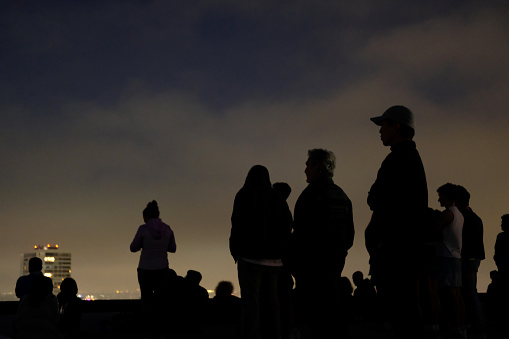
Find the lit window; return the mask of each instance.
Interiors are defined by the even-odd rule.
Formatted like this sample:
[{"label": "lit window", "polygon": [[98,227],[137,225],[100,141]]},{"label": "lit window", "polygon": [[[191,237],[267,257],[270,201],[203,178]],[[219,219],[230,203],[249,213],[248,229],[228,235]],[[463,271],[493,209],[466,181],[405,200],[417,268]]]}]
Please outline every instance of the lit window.
[{"label": "lit window", "polygon": [[55,258],[53,257],[45,257],[44,260],[46,262],[55,262]]},{"label": "lit window", "polygon": [[52,277],[52,273],[44,273],[44,276],[52,278],[50,277]]}]

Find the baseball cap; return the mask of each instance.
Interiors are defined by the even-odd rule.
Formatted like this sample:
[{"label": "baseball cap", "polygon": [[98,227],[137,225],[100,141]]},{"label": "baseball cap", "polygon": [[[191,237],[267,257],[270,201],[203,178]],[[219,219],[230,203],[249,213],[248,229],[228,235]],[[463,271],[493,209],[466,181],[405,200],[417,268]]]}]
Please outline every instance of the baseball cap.
[{"label": "baseball cap", "polygon": [[393,106],[387,109],[381,116],[370,118],[376,125],[381,125],[383,121],[390,120],[403,125],[410,127],[415,130],[415,127],[413,114],[406,106],[396,105],[398,106]]}]

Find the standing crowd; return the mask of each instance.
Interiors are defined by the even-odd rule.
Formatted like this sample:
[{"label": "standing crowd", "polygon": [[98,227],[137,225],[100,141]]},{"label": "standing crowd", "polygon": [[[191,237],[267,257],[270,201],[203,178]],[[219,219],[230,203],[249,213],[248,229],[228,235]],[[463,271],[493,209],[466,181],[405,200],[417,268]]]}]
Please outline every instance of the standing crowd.
[{"label": "standing crowd", "polygon": [[[367,195],[367,204],[373,213],[364,235],[369,258],[371,280],[364,277],[361,272],[355,272],[352,278],[357,289],[353,292],[357,299],[354,317],[376,319],[397,338],[453,338],[482,337],[485,327],[481,305],[477,293],[477,273],[481,260],[485,259],[482,221],[469,206],[470,194],[463,186],[447,183],[437,189],[441,211],[428,208],[428,190],[424,166],[414,141],[415,127],[413,112],[403,106],[392,106],[381,115],[370,119],[378,126],[382,144],[390,148]],[[346,193],[333,180],[336,159],[333,153],[324,149],[310,149],[305,164],[306,187],[297,199],[292,215],[286,200],[292,190],[287,183],[271,183],[268,168],[257,164],[248,171],[244,184],[234,198],[229,244],[231,255],[237,265],[241,299],[232,298],[233,285],[221,281],[216,290],[214,317],[223,314],[229,319],[240,318],[239,335],[241,339],[276,338],[349,338],[349,297],[353,290],[351,283],[342,274],[348,252],[354,241],[353,206]],[[144,224],[140,226],[130,246],[132,252],[141,251],[138,269],[138,277],[141,293],[143,322],[147,327],[147,332],[155,336],[164,335],[167,315],[180,324],[206,307],[207,291],[200,286],[201,274],[191,270],[184,279],[170,269],[167,254],[176,252],[175,236],[172,228],[160,219],[157,201],[151,201],[143,211]],[[71,334],[79,324],[79,313],[74,298],[78,290],[75,282],[63,282],[58,300],[51,294],[51,282],[44,280],[37,263],[30,261],[35,273],[19,280],[15,291],[21,299],[20,314],[29,312],[46,298],[50,304],[60,305],[61,331]],[[490,286],[492,291],[500,291],[509,281],[509,238],[504,231],[496,238],[495,259],[498,269]],[[24,338],[23,331],[31,327],[19,316],[19,338]],[[172,306],[182,295],[184,290],[194,297]],[[503,215],[501,228],[506,231],[509,215]],[[372,302],[376,295],[376,308]],[[29,291],[27,299],[22,296]]]},{"label": "standing crowd", "polygon": [[[415,127],[413,112],[403,106],[392,106],[381,115],[370,119],[378,126],[382,143],[390,149],[367,196],[367,202],[373,214],[365,232],[365,244],[370,256],[370,279],[367,284],[376,286],[377,306],[374,317],[397,338],[464,338],[484,335],[484,321],[477,290],[477,273],[481,260],[485,259],[482,221],[469,206],[470,194],[463,186],[447,183],[437,189],[438,199],[443,210],[434,210],[428,207],[428,189],[424,166],[414,141]],[[349,338],[349,332],[345,309],[348,304],[344,296],[345,286],[351,290],[351,284],[341,277],[347,254],[353,243],[354,231],[352,204],[346,193],[334,183],[335,155],[326,149],[313,149],[308,151],[305,172],[308,185],[298,198],[292,216],[284,196],[278,195],[277,187],[271,188],[268,169],[259,165],[252,167],[247,176],[245,184],[236,195],[233,208],[230,250],[237,265],[242,301],[241,338]],[[355,278],[359,287],[364,285],[362,274]],[[497,243],[507,242],[505,235],[501,235]],[[502,249],[495,255],[502,262]]]}]

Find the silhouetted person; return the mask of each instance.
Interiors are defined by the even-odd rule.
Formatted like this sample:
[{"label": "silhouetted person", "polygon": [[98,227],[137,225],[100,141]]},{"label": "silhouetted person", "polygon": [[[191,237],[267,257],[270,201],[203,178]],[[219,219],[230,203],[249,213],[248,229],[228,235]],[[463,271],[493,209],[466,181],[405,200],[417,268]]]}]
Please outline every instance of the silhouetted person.
[{"label": "silhouetted person", "polygon": [[284,182],[277,182],[273,184],[273,188],[281,195],[284,200],[287,200],[292,190],[289,184]]},{"label": "silhouetted person", "polygon": [[[378,172],[377,177],[368,194],[367,202],[373,213],[365,234],[366,247],[370,255],[370,269],[372,278],[377,288],[378,295],[382,304],[382,316],[386,316],[400,337],[414,337],[421,331],[417,298],[417,286],[419,270],[417,260],[419,252],[415,250],[421,247],[422,239],[421,234],[428,204],[428,195],[426,178],[424,167],[414,141],[415,128],[413,112],[403,106],[392,106],[381,115],[370,119],[380,127],[380,135],[383,145],[390,147],[391,151],[384,160]],[[405,284],[401,284],[400,271],[405,269]]]},{"label": "silhouetted person", "polygon": [[21,299],[24,295],[30,292],[33,287],[35,283],[43,283],[47,288],[51,283],[51,288],[45,292],[52,293],[53,287],[51,278],[43,276],[42,270],[43,264],[41,258],[35,257],[29,258],[29,275],[22,276],[17,280],[15,289],[15,293],[17,297]]},{"label": "silhouetted person", "polygon": [[[354,319],[353,304],[353,292],[354,290],[351,282],[349,278],[343,275],[338,282],[338,292],[337,307],[339,311],[339,316],[341,319],[341,321],[350,323]],[[347,335],[342,337],[348,337]]]},{"label": "silhouetted person", "polygon": [[[286,257],[283,257],[283,265],[278,275],[278,291],[280,307],[281,321],[281,333],[283,339],[291,337],[295,324],[293,311],[294,307],[293,302],[293,292],[294,282]],[[284,182],[277,182],[273,184],[273,188],[280,194],[283,199],[287,200],[291,192],[291,188],[289,184]]]},{"label": "silhouetted person", "polygon": [[194,332],[196,333],[201,331],[205,325],[206,320],[205,317],[206,316],[209,298],[208,291],[203,287],[199,285],[203,277],[200,272],[193,270],[188,270],[186,275],[184,278],[181,292],[183,297],[180,311],[184,317],[183,322],[185,332]]},{"label": "silhouetted person", "polygon": [[183,332],[187,331],[187,326],[188,318],[184,311],[186,306],[187,298],[184,292],[186,289],[186,282],[184,277],[177,275],[176,271],[170,268],[168,271],[168,281],[165,289],[164,306],[164,310],[163,314],[166,316],[165,321],[165,332],[170,333]]},{"label": "silhouetted person", "polygon": [[465,308],[463,299],[461,294],[462,278],[462,262],[461,258],[462,244],[462,234],[464,221],[464,217],[456,206],[456,202],[458,199],[458,186],[448,183],[437,188],[440,206],[445,208],[439,215],[437,221],[437,226],[442,235],[442,242],[439,248],[439,257],[438,261],[437,274],[440,291],[443,296],[444,306],[442,310],[449,306],[448,311],[441,314],[448,314],[449,321],[451,326],[450,330],[458,336],[462,338],[466,338],[465,321]]},{"label": "silhouetted person", "polygon": [[215,289],[215,296],[211,300],[211,311],[210,313],[213,318],[213,323],[217,325],[236,325],[240,324],[241,306],[241,299],[234,295],[233,294],[234,287],[232,283],[228,281],[220,281]]},{"label": "silhouetted person", "polygon": [[82,301],[78,296],[77,298],[78,289],[76,281],[72,278],[68,277],[63,280],[60,286],[60,292],[57,296],[59,307],[60,318],[59,325],[59,329],[65,338],[73,338],[79,331],[82,312]]},{"label": "silhouetted person", "polygon": [[353,297],[354,313],[357,319],[362,320],[367,320],[372,318],[374,309],[375,307],[376,291],[374,286],[371,282],[369,278],[364,278],[362,271],[357,271],[353,273],[352,278],[353,283],[356,287],[353,293]]},{"label": "silhouetted person", "polygon": [[215,288],[215,296],[210,300],[209,323],[210,325],[207,331],[207,338],[219,338],[223,339],[228,338],[239,338],[240,334],[241,312],[241,299],[233,294],[234,288],[233,284],[229,281],[220,281]]},{"label": "silhouetted person", "polygon": [[490,273],[491,283],[488,285],[486,295],[487,317],[490,323],[490,327],[506,327],[505,322],[509,313],[507,306],[509,299],[508,297],[509,293],[507,285],[504,285],[504,283],[499,272],[493,269]]},{"label": "silhouetted person", "polygon": [[471,331],[475,333],[479,333],[483,331],[483,323],[482,308],[477,291],[477,275],[481,260],[485,260],[485,254],[483,238],[483,223],[480,217],[473,211],[469,205],[470,201],[470,193],[462,186],[457,186],[458,194],[456,205],[464,217],[464,221],[462,233],[462,249],[461,253],[462,265],[462,287],[461,292],[465,303],[466,311],[466,319],[471,325]]},{"label": "silhouetted person", "polygon": [[356,287],[353,293],[354,296],[359,297],[363,297],[374,298],[376,295],[376,291],[369,278],[364,278],[364,276],[362,272],[361,271],[357,271],[353,273],[352,278],[353,282]]},{"label": "silhouetted person", "polygon": [[[237,264],[242,306],[242,321],[241,330],[242,338],[257,338],[260,334],[260,318],[271,322],[262,327],[269,333],[262,333],[262,338],[279,338],[280,334],[279,323],[279,306],[277,290],[277,277],[282,264],[283,251],[290,235],[292,219],[291,213],[285,200],[272,188],[268,170],[264,166],[255,165],[249,171],[244,184],[235,197],[231,220],[230,251],[232,256]],[[260,308],[260,300],[269,301],[264,304],[264,309]]]},{"label": "silhouetted person", "polygon": [[131,252],[141,251],[138,269],[138,279],[140,287],[142,304],[142,312],[145,319],[144,323],[147,327],[147,332],[157,333],[162,331],[161,313],[163,310],[165,294],[168,283],[169,273],[169,266],[167,252],[175,253],[176,249],[175,237],[172,229],[159,218],[160,213],[156,200],[148,203],[147,206],[143,211],[143,219],[145,223],[139,227],[137,232],[130,246]]},{"label": "silhouetted person", "polygon": [[59,339],[58,326],[59,316],[58,303],[56,297],[52,294],[53,286],[51,279],[41,276],[35,278],[29,290],[21,299],[14,320],[14,339],[31,339],[35,338],[50,339]]},{"label": "silhouetted person", "polygon": [[305,172],[308,185],[303,191],[296,202],[294,213],[294,230],[291,240],[291,269],[295,279],[297,298],[297,309],[301,330],[305,332],[308,325],[315,338],[332,338],[336,336],[342,337],[348,335],[347,325],[338,325],[338,315],[339,282],[347,254],[353,243],[354,235],[353,213],[351,201],[342,189],[333,182],[333,176],[336,163],[334,154],[328,150],[320,149],[313,149],[308,151]]},{"label": "silhouetted person", "polygon": [[505,283],[509,283],[509,232],[507,232],[509,225],[509,214],[505,214],[500,218],[502,219],[501,226],[502,231],[497,236],[495,244],[495,249],[494,260],[497,266],[501,278]]}]

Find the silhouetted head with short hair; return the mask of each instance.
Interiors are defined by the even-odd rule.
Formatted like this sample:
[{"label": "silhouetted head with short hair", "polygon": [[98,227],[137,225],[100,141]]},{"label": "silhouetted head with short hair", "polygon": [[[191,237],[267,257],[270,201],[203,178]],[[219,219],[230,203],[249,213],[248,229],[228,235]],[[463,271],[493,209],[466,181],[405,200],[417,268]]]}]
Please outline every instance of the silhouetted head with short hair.
[{"label": "silhouetted head with short hair", "polygon": [[199,285],[202,279],[202,276],[200,272],[193,270],[188,270],[185,278],[186,280],[195,285]]},{"label": "silhouetted head with short hair", "polygon": [[291,192],[291,188],[289,184],[284,182],[278,182],[273,184],[273,188],[286,200],[289,196]]},{"label": "silhouetted head with short hair", "polygon": [[506,231],[509,225],[509,214],[506,214],[501,217],[502,220],[501,227],[503,231]]},{"label": "silhouetted head with short hair", "polygon": [[156,201],[154,200],[150,202],[149,202],[146,207],[143,211],[143,217],[145,221],[149,221],[147,220],[154,218],[159,218],[159,214],[160,216],[158,205]]},{"label": "silhouetted head with short hair", "polygon": [[439,201],[442,205],[440,206],[449,207],[449,205],[455,205],[458,199],[458,186],[451,183],[446,183],[438,188],[437,191],[439,195]]},{"label": "silhouetted head with short hair", "polygon": [[463,210],[464,209],[468,207],[469,207],[470,194],[466,188],[460,185],[456,185],[456,191],[457,189],[456,196],[457,194],[456,204],[458,208]]},{"label": "silhouetted head with short hair", "polygon": [[352,276],[352,280],[354,284],[354,285],[358,286],[364,281],[364,277],[362,272],[360,271],[355,271]]},{"label": "silhouetted head with short hair", "polygon": [[490,270],[490,277],[493,281],[494,280],[500,277],[500,273],[496,270],[492,270],[491,272]]},{"label": "silhouetted head with short hair", "polygon": [[333,177],[336,164],[336,159],[334,153],[325,149],[312,149],[308,151],[308,159],[306,163],[306,168],[305,172],[307,177],[307,182],[309,183],[319,178],[325,178],[330,179]]},{"label": "silhouetted head with short hair", "polygon": [[42,268],[43,264],[41,259],[37,257],[31,257],[29,261],[29,272],[31,273],[33,272],[42,271]]},{"label": "silhouetted head with short hair", "polygon": [[232,295],[234,288],[233,284],[229,281],[220,281],[216,287],[215,290],[215,295],[219,297],[224,297]]}]

